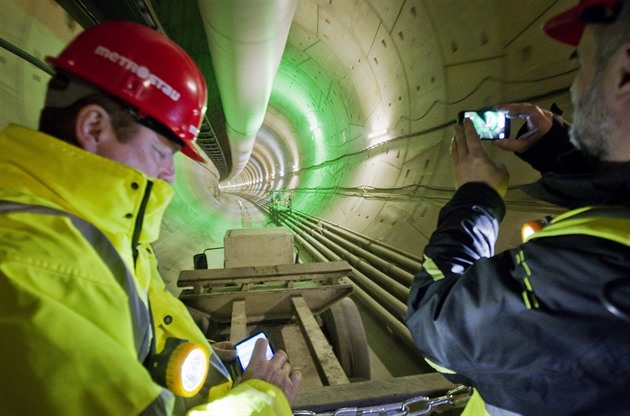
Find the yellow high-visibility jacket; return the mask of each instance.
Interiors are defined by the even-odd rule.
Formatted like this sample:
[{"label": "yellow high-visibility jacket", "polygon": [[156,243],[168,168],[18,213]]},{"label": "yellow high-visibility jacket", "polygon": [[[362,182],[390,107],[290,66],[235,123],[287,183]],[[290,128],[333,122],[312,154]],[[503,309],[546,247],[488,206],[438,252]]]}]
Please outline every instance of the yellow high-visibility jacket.
[{"label": "yellow high-visibility jacket", "polygon": [[[67,215],[13,211],[0,214],[0,405],[0,414],[103,415],[174,414],[175,399],[169,391],[154,382],[139,357],[134,317],[130,305],[135,295],[146,315],[150,302],[153,324],[146,333],[153,338],[157,352],[161,351],[168,336],[203,343],[211,351],[209,344],[188,313],[184,305],[167,291],[157,271],[156,262],[150,243],[157,239],[163,214],[172,197],[172,188],[162,180],[147,178],[142,172],[88,152],[42,133],[12,125],[0,133],[0,200],[32,206],[42,206],[65,212],[91,223],[107,237],[131,274],[134,288],[124,288],[94,246],[84,237]],[[188,413],[196,415],[256,415],[291,414],[287,399],[277,387],[260,380],[249,380],[230,390],[232,381],[214,356],[212,375],[219,385],[212,389],[204,403]]]}]

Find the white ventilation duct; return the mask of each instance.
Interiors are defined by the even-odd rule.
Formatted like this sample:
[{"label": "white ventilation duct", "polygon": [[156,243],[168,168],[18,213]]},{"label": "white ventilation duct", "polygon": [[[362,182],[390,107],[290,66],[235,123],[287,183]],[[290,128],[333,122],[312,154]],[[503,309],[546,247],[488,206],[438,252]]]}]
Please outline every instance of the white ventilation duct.
[{"label": "white ventilation duct", "polygon": [[272,87],[286,43],[290,27],[297,4],[297,0],[199,0],[198,2],[206,33],[225,116],[233,163],[228,180],[239,174],[248,162],[258,130],[262,126]]}]

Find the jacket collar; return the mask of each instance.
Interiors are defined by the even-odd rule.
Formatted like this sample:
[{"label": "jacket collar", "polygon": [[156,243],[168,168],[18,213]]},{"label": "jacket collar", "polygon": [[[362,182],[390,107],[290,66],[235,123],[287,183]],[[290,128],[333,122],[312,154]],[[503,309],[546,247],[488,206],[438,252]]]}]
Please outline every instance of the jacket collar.
[{"label": "jacket collar", "polygon": [[135,169],[91,153],[46,134],[15,125],[10,125],[0,135],[0,166],[3,173],[0,183],[0,193],[16,191],[17,197],[9,197],[20,202],[50,206],[62,209],[89,221],[107,234],[132,236],[145,192],[150,189],[139,242],[151,242],[157,240],[163,215],[173,195],[173,190],[167,182],[152,178],[153,186],[149,187],[149,178],[143,173]]}]

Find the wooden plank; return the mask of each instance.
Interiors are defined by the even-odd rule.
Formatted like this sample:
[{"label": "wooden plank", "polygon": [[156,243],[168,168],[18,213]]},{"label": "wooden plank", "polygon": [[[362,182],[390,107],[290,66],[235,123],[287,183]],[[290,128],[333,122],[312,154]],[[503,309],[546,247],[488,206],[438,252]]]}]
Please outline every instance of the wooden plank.
[{"label": "wooden plank", "polygon": [[243,339],[247,336],[246,323],[247,323],[246,308],[246,300],[234,300],[232,303],[232,315],[231,319],[230,340],[231,342],[235,343]]},{"label": "wooden plank", "polygon": [[244,292],[239,291],[224,293],[214,292],[196,295],[186,291],[179,295],[179,299],[186,305],[199,310],[209,315],[214,322],[230,322],[232,315],[232,301],[236,299],[243,299],[247,301],[247,315],[249,322],[264,320],[283,319],[290,319],[295,315],[291,297],[296,296],[302,296],[307,302],[313,313],[318,314],[329,308],[332,304],[352,293],[354,286],[350,283],[331,286],[321,286],[301,288],[284,288],[264,290],[251,290]]},{"label": "wooden plank", "polygon": [[314,387],[322,387],[323,385],[317,368],[310,353],[308,345],[297,322],[282,325],[280,330],[284,345],[284,349],[288,356],[293,371],[297,370],[301,372],[303,377],[300,385],[300,389],[308,389]]},{"label": "wooden plank", "polygon": [[320,328],[305,300],[300,296],[294,296],[292,300],[300,327],[306,340],[323,382],[326,385],[337,385],[350,383],[331,347]]},{"label": "wooden plank", "polygon": [[352,269],[346,261],[338,261],[334,262],[322,262],[314,263],[248,267],[213,269],[183,270],[180,274],[177,283],[178,287],[206,285],[242,284],[255,282],[285,280],[293,281],[310,280],[320,280],[331,279],[334,284],[337,278],[352,275]]},{"label": "wooden plank", "polygon": [[293,404],[293,409],[308,410],[316,412],[324,412],[346,407],[360,407],[401,402],[410,398],[420,396],[438,397],[456,386],[439,373],[431,373],[401,377],[385,380],[376,380],[331,386],[317,387],[299,390]]}]

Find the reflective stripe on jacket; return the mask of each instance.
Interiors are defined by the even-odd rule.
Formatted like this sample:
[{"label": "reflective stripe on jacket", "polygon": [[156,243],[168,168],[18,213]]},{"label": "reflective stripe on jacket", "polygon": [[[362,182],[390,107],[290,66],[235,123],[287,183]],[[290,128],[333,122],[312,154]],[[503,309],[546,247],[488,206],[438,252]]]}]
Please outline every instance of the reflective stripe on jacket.
[{"label": "reflective stripe on jacket", "polygon": [[73,215],[47,207],[28,205],[0,200],[0,214],[11,212],[22,212],[32,214],[66,216],[74,226],[89,243],[111,271],[113,276],[118,282],[128,295],[128,304],[131,314],[134,343],[139,361],[144,362],[149,354],[152,336],[151,325],[151,319],[147,309],[137,293],[133,276],[126,267],[115,249],[103,233],[91,224]]}]

